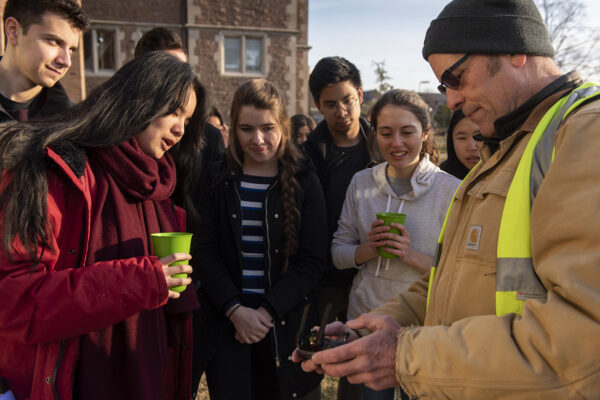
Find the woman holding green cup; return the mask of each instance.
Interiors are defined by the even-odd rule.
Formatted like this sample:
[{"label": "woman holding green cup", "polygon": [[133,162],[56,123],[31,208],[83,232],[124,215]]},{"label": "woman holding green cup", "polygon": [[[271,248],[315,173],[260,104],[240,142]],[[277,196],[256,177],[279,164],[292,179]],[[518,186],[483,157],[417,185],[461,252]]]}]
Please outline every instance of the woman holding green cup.
[{"label": "woman holding green cup", "polygon": [[76,398],[92,400],[125,398],[162,400],[188,397],[191,390],[191,312],[199,306],[195,292],[189,289],[179,293],[168,288],[190,285],[191,279],[175,277],[179,273],[191,273],[190,265],[168,265],[190,259],[189,251],[174,250],[160,257],[154,256],[150,233],[184,230],[185,215],[170,199],[175,187],[176,166],[167,151],[181,143],[184,134],[194,142],[200,139],[194,126],[202,126],[204,91],[190,66],[165,53],[157,52],[144,55],[127,63],[85,100],[57,117],[2,126],[0,138],[1,177],[0,210],[4,228],[0,256],[0,369],[17,398]]},{"label": "woman holding green cup", "polygon": [[[339,269],[357,268],[350,294],[347,318],[352,319],[377,307],[402,290],[406,289],[424,273],[429,271],[446,210],[460,181],[454,177],[440,170],[435,164],[437,158],[427,105],[416,93],[404,90],[392,90],[381,97],[371,110],[371,129],[369,140],[373,150],[379,152],[385,162],[355,174],[347,191],[346,198],[331,248],[334,265]],[[377,393],[363,386],[363,399],[395,398],[393,389]]]}]

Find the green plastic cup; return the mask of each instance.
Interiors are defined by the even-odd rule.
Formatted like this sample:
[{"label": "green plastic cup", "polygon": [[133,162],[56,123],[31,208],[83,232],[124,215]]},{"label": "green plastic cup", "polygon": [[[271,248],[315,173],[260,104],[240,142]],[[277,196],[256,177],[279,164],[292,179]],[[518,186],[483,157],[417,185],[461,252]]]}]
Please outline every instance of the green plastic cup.
[{"label": "green plastic cup", "polygon": [[[160,258],[176,253],[190,253],[192,233],[178,232],[166,232],[162,233],[155,233],[150,235],[153,245],[154,255]],[[184,291],[187,285],[170,287],[169,290],[180,293]],[[169,266],[184,265],[188,265],[188,260],[182,260],[170,264]],[[171,275],[176,278],[187,278],[189,274],[183,273]]]},{"label": "green plastic cup", "polygon": [[[385,226],[390,226],[390,230],[389,232],[402,235],[401,233],[397,228],[391,227],[391,223],[396,223],[404,225],[406,218],[406,214],[401,213],[387,212],[380,212],[375,214],[378,220],[383,220]],[[381,257],[390,259],[392,258],[396,258],[397,256],[386,251],[385,249],[392,246],[384,246],[378,247],[378,253]]]}]

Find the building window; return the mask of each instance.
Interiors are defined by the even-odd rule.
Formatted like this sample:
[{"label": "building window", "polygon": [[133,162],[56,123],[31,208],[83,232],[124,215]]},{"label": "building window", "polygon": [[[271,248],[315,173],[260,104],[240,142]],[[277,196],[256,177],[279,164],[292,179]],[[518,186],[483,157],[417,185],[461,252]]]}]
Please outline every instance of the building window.
[{"label": "building window", "polygon": [[113,74],[117,69],[117,29],[111,28],[94,28],[86,32],[84,36],[85,70],[94,74]]},{"label": "building window", "polygon": [[224,73],[256,75],[260,75],[264,73],[263,66],[263,38],[244,36],[226,36],[224,39]]}]

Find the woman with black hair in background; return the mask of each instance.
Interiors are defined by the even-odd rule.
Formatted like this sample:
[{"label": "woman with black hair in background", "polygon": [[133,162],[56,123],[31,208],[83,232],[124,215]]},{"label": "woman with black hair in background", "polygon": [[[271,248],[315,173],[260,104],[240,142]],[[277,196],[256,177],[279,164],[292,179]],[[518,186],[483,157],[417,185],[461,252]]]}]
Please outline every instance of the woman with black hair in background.
[{"label": "woman with black hair in background", "polygon": [[17,398],[144,399],[172,399],[189,395],[191,374],[191,313],[198,305],[194,290],[189,289],[180,294],[167,288],[180,285],[189,285],[190,279],[172,278],[173,274],[192,271],[190,266],[167,266],[175,261],[190,259],[188,254],[175,254],[159,259],[152,255],[150,233],[185,230],[185,215],[169,199],[175,186],[175,167],[167,151],[181,143],[183,137],[192,142],[196,139],[184,136],[185,125],[202,118],[204,93],[190,66],[163,52],[154,52],[135,59],[126,64],[86,99],[60,116],[28,123],[3,125],[0,137],[2,242],[0,253],[0,374],[6,379]]},{"label": "woman with black hair in background", "polygon": [[479,127],[463,114],[462,110],[457,110],[452,116],[449,124],[447,136],[447,159],[440,164],[440,169],[462,180],[467,174],[480,160],[479,150],[482,146],[482,142],[475,140],[473,137],[479,133]]}]

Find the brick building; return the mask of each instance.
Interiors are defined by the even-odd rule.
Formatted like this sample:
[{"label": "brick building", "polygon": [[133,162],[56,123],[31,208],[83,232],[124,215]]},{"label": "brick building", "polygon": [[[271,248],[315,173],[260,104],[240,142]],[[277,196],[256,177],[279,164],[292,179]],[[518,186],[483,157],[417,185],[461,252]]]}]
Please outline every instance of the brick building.
[{"label": "brick building", "polygon": [[169,28],[179,33],[182,37],[192,66],[211,95],[211,102],[217,106],[224,116],[228,115],[233,93],[243,81],[257,77],[264,77],[274,82],[285,94],[290,115],[308,111],[310,101],[308,87],[308,0],[255,0],[251,2],[242,0],[83,0],[83,6],[91,17],[91,28],[84,38],[84,54],[85,86],[88,92],[110,76],[118,68],[133,57],[135,45],[145,31],[158,26]]}]

